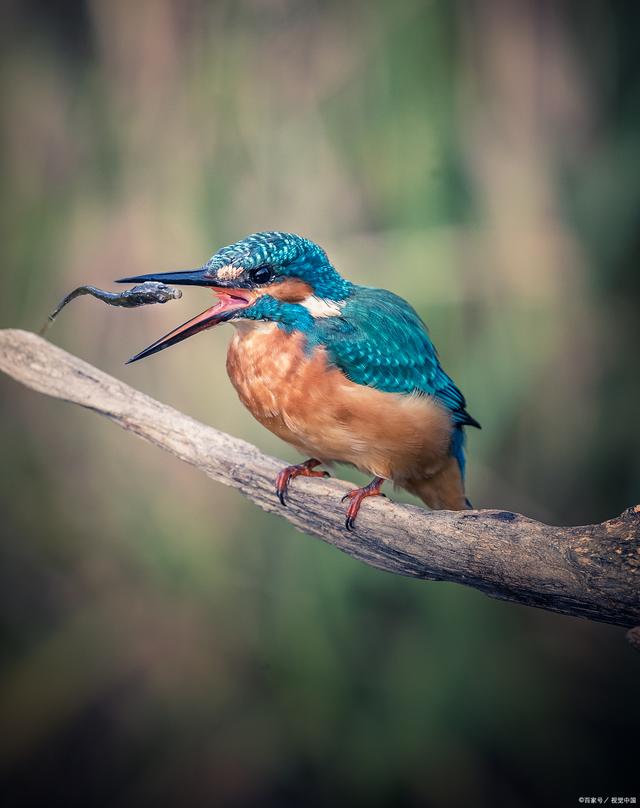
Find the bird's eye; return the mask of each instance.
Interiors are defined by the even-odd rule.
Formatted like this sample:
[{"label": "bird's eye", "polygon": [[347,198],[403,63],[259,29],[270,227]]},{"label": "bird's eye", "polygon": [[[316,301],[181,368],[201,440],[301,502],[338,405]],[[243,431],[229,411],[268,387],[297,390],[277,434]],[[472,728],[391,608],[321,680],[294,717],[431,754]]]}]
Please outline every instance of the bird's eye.
[{"label": "bird's eye", "polygon": [[270,267],[266,266],[262,266],[257,268],[252,269],[249,274],[251,281],[257,284],[264,284],[270,281],[273,277],[273,273]]}]

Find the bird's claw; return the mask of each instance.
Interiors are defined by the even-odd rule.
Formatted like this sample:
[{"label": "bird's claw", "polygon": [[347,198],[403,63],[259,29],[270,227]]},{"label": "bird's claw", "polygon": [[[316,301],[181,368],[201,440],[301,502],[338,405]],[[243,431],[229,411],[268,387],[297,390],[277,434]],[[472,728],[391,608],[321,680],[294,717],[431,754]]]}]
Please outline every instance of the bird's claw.
[{"label": "bird's claw", "polygon": [[287,467],[280,472],[277,477],[275,486],[276,494],[281,504],[286,507],[286,496],[291,480],[298,476],[317,477],[321,477],[325,478],[330,477],[329,473],[325,471],[314,471],[315,466],[320,465],[320,461],[313,459],[304,462],[304,463],[292,465]]},{"label": "bird's claw", "polygon": [[[349,492],[341,498],[341,503],[344,503],[347,499],[351,499],[353,495],[357,493],[360,489],[356,489],[355,491]],[[380,491],[376,494],[372,494],[372,495],[376,495],[384,498],[388,498],[386,494]]]},{"label": "bird's claw", "polygon": [[347,500],[351,500],[346,515],[345,526],[346,530],[350,532],[354,530],[355,526],[355,520],[358,514],[363,500],[368,497],[373,496],[381,496],[386,497],[386,495],[379,490],[385,479],[376,477],[372,482],[365,486],[348,492],[342,497],[341,502],[345,502]]}]

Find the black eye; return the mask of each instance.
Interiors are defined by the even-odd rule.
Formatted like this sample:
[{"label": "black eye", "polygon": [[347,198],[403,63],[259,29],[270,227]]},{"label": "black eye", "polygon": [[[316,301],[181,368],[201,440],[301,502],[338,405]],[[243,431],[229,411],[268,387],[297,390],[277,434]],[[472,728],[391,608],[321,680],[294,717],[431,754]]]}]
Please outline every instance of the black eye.
[{"label": "black eye", "polygon": [[270,281],[273,277],[273,273],[270,267],[264,266],[263,266],[250,270],[249,274],[251,281],[257,284],[264,284]]}]

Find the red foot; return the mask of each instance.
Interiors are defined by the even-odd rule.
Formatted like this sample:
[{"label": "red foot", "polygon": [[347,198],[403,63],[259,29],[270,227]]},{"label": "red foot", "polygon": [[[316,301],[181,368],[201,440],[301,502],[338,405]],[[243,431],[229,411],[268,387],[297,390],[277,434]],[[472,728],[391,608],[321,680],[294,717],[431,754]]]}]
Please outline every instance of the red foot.
[{"label": "red foot", "polygon": [[286,506],[285,496],[287,493],[290,481],[296,477],[300,476],[313,477],[330,477],[327,471],[313,471],[315,467],[321,464],[321,461],[314,459],[309,459],[303,463],[289,466],[282,470],[278,475],[276,482],[276,493],[282,505]]},{"label": "red foot", "polygon": [[362,501],[366,498],[372,496],[387,496],[379,490],[384,482],[384,478],[378,477],[374,477],[371,483],[361,488],[348,492],[342,499],[342,503],[347,499],[351,500],[347,510],[345,526],[348,531],[353,531],[355,520],[360,508]]}]

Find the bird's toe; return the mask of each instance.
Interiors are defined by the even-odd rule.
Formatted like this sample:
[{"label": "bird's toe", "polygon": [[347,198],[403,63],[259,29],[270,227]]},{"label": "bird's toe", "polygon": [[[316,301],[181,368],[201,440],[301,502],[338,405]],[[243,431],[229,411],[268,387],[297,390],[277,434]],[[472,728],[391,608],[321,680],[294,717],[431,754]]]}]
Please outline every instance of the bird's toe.
[{"label": "bird's toe", "polygon": [[291,480],[299,476],[316,477],[330,477],[329,473],[325,471],[315,471],[315,466],[320,465],[320,461],[313,458],[302,463],[288,466],[279,473],[276,479],[275,492],[281,504],[286,507],[286,497]]}]

